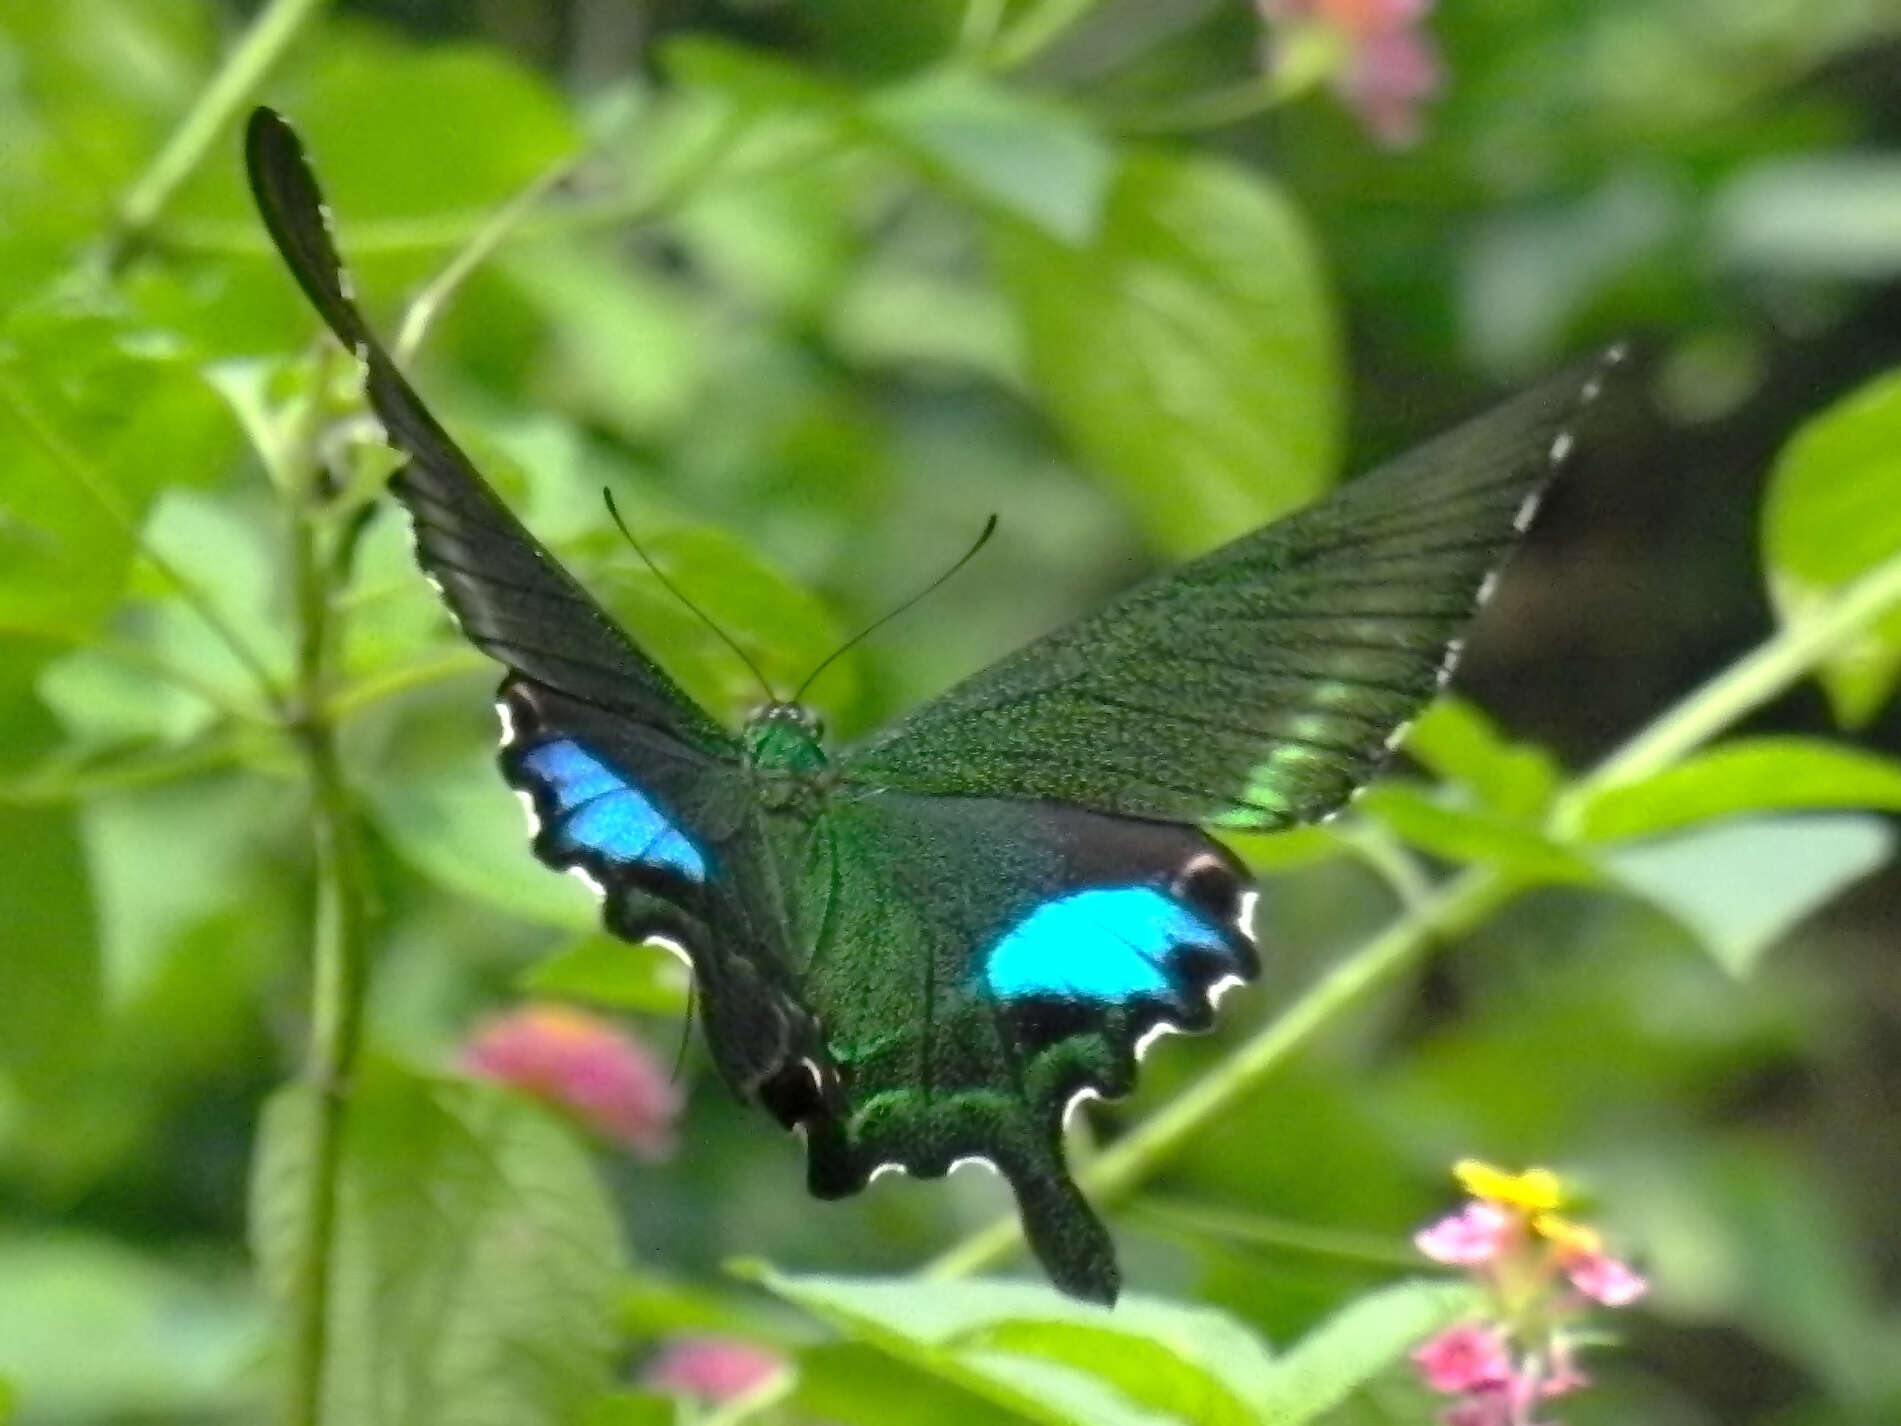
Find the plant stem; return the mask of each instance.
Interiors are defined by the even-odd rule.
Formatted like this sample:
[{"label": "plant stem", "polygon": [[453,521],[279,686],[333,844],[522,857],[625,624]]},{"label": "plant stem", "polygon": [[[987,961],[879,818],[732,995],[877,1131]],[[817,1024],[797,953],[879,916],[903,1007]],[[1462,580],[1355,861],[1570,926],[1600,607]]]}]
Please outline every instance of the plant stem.
[{"label": "plant stem", "polygon": [[1006,0],[967,0],[956,43],[959,55],[981,59],[995,39],[1004,14]]},{"label": "plant stem", "polygon": [[1131,1211],[1165,1229],[1200,1235],[1211,1235],[1254,1246],[1316,1256],[1327,1259],[1389,1269],[1411,1270],[1420,1266],[1420,1254],[1402,1241],[1371,1234],[1316,1227],[1190,1201],[1145,1196],[1131,1205]]},{"label": "plant stem", "polygon": [[1265,73],[1219,89],[1193,95],[1138,113],[1112,118],[1113,126],[1122,133],[1185,132],[1224,127],[1264,113],[1303,96],[1337,75],[1350,56],[1346,38],[1331,24],[1317,23],[1288,28],[1277,42],[1271,66]]},{"label": "plant stem", "polygon": [[137,252],[166,206],[209,153],[239,109],[328,0],[269,0],[146,170],[121,199],[108,252],[108,264],[116,269]]},{"label": "plant stem", "polygon": [[[746,130],[746,120],[736,115],[714,130],[692,162],[683,166],[677,179],[605,198],[575,200],[528,210],[500,236],[510,244],[620,229],[664,216],[701,192],[714,179],[738,188],[767,176],[780,177],[839,153],[838,143],[827,138],[790,157],[775,157],[772,161],[726,167],[723,160]],[[496,221],[494,212],[485,208],[400,219],[367,220],[348,224],[348,251],[355,258],[457,251],[476,240]],[[151,239],[169,252],[191,256],[264,257],[273,253],[269,238],[255,222],[193,221],[168,225]]]},{"label": "plant stem", "polygon": [[1567,791],[1553,816],[1553,829],[1560,837],[1572,831],[1592,795],[1607,787],[1641,780],[1663,770],[1783,692],[1861,635],[1870,625],[1901,605],[1901,554],[1896,554],[1855,580],[1812,614],[1786,627],[1719,672],[1640,731]]},{"label": "plant stem", "polygon": [[[293,514],[291,550],[298,620],[298,674],[292,731],[303,753],[310,790],[317,900],[310,1035],[304,1075],[314,1101],[303,1161],[309,1165],[308,1198],[292,1281],[290,1358],[285,1419],[294,1426],[318,1426],[323,1421],[332,1269],[347,1100],[358,1057],[367,973],[367,896],[356,833],[355,807],[341,767],[330,708],[331,654],[337,643],[331,584],[332,561],[325,557],[321,532],[324,512],[309,492],[315,477],[306,458],[302,479],[289,488],[306,492]],[[303,431],[297,446],[308,453],[314,432]]]},{"label": "plant stem", "polygon": [[992,58],[997,67],[1007,69],[1019,67],[1033,59],[1098,4],[1098,0],[1042,0],[1042,2],[1006,31],[994,46]]},{"label": "plant stem", "polygon": [[427,332],[455,291],[574,169],[577,159],[568,159],[544,172],[503,205],[460,247],[451,260],[409,304],[390,352],[399,365],[406,364],[419,348]]}]

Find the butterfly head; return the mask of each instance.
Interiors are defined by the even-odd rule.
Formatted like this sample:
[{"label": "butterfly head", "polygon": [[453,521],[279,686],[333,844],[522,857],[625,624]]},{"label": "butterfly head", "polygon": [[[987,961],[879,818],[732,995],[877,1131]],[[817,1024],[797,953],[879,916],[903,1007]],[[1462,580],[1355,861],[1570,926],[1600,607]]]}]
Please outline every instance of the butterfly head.
[{"label": "butterfly head", "polygon": [[787,774],[814,774],[825,770],[827,761],[823,748],[824,726],[816,712],[802,704],[775,701],[763,705],[753,711],[747,719],[744,735],[749,761],[758,770]]}]

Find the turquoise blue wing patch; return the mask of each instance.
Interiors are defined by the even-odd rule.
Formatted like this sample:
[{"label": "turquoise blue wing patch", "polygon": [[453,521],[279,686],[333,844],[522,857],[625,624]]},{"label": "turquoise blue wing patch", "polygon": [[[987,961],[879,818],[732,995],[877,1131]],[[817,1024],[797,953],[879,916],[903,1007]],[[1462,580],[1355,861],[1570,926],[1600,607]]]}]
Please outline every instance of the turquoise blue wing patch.
[{"label": "turquoise blue wing patch", "polygon": [[1193,908],[1154,887],[1135,885],[1081,889],[1044,902],[1010,928],[985,956],[981,975],[991,995],[1006,1001],[1047,998],[1117,1004],[1154,999],[1185,1010],[1192,987],[1183,963],[1189,955],[1225,959],[1228,975],[1243,976],[1249,969],[1232,947],[1230,936]]},{"label": "turquoise blue wing patch", "polygon": [[614,866],[642,866],[667,870],[698,884],[705,882],[708,870],[705,855],[640,789],[574,740],[558,739],[535,745],[520,754],[517,765],[536,795],[537,811],[542,813],[547,846],[552,854],[580,859],[598,858]]}]

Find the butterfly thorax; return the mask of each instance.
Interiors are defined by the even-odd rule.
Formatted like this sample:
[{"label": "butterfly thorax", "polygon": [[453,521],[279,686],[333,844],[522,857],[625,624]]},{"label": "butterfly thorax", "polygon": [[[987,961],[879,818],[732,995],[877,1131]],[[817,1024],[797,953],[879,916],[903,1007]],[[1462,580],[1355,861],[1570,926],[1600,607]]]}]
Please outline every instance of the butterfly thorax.
[{"label": "butterfly thorax", "polygon": [[792,808],[810,799],[829,768],[823,745],[823,725],[815,712],[803,706],[789,703],[770,703],[755,711],[748,719],[743,734],[748,762],[755,775],[760,797],[774,810]]}]

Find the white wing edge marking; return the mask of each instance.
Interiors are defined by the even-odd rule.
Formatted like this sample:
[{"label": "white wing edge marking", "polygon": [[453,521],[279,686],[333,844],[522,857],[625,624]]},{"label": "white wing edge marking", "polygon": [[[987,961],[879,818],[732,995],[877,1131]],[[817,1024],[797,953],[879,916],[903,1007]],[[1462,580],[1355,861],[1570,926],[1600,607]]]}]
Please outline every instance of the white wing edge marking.
[{"label": "white wing edge marking", "polygon": [[1076,1113],[1080,1106],[1087,1101],[1101,1099],[1101,1092],[1094,1085],[1083,1085],[1074,1092],[1066,1103],[1062,1113],[1062,1122],[1065,1132],[1070,1128]]},{"label": "white wing edge marking", "polygon": [[650,934],[644,938],[643,943],[657,946],[675,956],[691,974],[693,968],[693,962],[690,954],[682,944],[670,938],[656,934]]},{"label": "white wing edge marking", "polygon": [[[320,199],[316,205],[319,220],[333,250],[338,246],[334,213],[328,201]],[[339,290],[347,302],[355,303],[356,297],[353,280],[348,269],[339,262],[334,265],[334,277]]]},{"label": "white wing edge marking", "polygon": [[[519,735],[514,723],[512,709],[506,698],[499,698],[494,704],[501,727],[500,747],[505,750],[514,747]],[[691,974],[694,968],[691,955],[682,944],[665,936],[650,934],[640,943],[658,946],[673,955]],[[523,789],[513,789],[524,811],[531,841],[540,834],[541,824],[532,796]],[[583,882],[604,903],[607,890],[583,865],[571,865],[564,870]]]},{"label": "white wing edge marking", "polygon": [[[964,1169],[977,1168],[987,1171],[993,1175],[1001,1175],[1001,1171],[993,1160],[979,1153],[958,1157],[949,1164],[946,1174],[954,1174]],[[884,1161],[873,1167],[867,1175],[867,1184],[874,1183],[881,1178],[894,1175],[910,1178],[910,1169],[898,1161]],[[803,1135],[803,1123],[794,1127]]]},{"label": "white wing edge marking", "polygon": [[[1259,947],[1253,929],[1254,913],[1260,897],[1259,889],[1251,889],[1241,894],[1232,926],[1237,933],[1252,946]],[[1170,1035],[1185,1033],[1182,1026],[1171,1020],[1161,1019],[1140,1035],[1132,1048],[1137,1065],[1143,1063],[1148,1050],[1160,1039]],[[1245,983],[1242,977],[1236,974],[1229,974],[1216,979],[1206,990],[1206,1001],[1211,1011],[1217,1008],[1222,998],[1231,990]],[[1065,1123],[1074,1107],[1073,1102],[1065,1108]]]},{"label": "white wing edge marking", "polygon": [[1135,1043],[1133,1053],[1138,1064],[1142,1063],[1150,1047],[1158,1040],[1169,1035],[1181,1033],[1181,1027],[1168,1020],[1159,1020],[1139,1037]]}]

